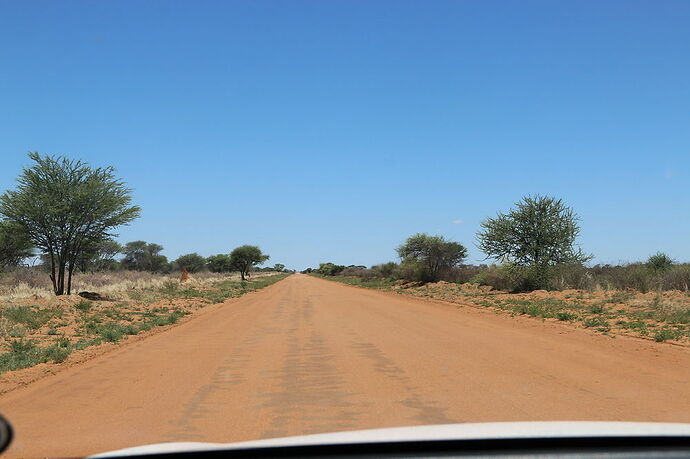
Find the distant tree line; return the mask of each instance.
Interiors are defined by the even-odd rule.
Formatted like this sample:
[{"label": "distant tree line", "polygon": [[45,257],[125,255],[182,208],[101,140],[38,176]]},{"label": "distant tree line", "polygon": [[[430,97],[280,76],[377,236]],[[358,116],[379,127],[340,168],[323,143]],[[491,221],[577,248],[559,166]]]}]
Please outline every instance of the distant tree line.
[{"label": "distant tree line", "polygon": [[644,263],[635,263],[624,266],[597,265],[590,268],[584,264],[593,257],[581,250],[577,244],[577,238],[580,232],[579,219],[575,212],[560,199],[540,195],[524,197],[509,211],[484,220],[477,235],[477,245],[494,264],[470,265],[464,264],[468,252],[462,244],[437,236],[421,233],[413,235],[397,248],[400,262],[390,262],[370,267],[337,265],[331,262],[321,263],[318,268],[308,268],[302,272],[330,276],[357,276],[363,279],[383,279],[423,283],[444,280],[450,282],[469,282],[492,286],[497,289],[512,291],[529,291],[537,289],[557,289],[632,288],[644,292],[655,289],[677,289],[687,291],[690,287],[690,264],[679,264],[663,253],[654,254]]},{"label": "distant tree line", "polygon": [[[170,262],[162,252],[164,246],[144,241],[134,241],[121,245],[115,239],[114,229],[128,224],[140,216],[141,209],[132,203],[131,191],[115,174],[114,167],[94,168],[85,163],[58,156],[43,156],[37,153],[30,153],[31,166],[24,168],[17,180],[17,187],[0,195],[0,271],[18,267],[27,259],[38,259],[47,270],[56,295],[71,294],[73,273],[80,272],[130,270],[165,273],[184,269],[191,273],[208,270],[214,272],[240,272],[243,281],[252,270],[270,258],[256,246],[246,245],[236,248],[228,254],[220,254],[205,258],[196,253],[185,254]],[[284,271],[285,265],[277,264],[271,270]]]}]

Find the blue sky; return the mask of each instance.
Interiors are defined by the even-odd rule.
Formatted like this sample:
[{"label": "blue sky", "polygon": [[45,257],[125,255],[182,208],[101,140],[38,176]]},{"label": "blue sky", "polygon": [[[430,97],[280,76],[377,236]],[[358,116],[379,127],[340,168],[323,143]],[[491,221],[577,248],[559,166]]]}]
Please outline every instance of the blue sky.
[{"label": "blue sky", "polygon": [[690,261],[690,1],[338,1],[117,1],[4,1],[0,8],[0,190],[12,188],[29,151],[70,156],[97,165],[114,165],[131,188],[144,216],[120,232],[122,242],[141,239],[162,244],[169,258],[195,251],[205,255],[226,252],[243,243],[259,244],[276,261],[299,269],[325,261],[368,265],[395,259],[395,246],[415,231],[440,234],[469,246],[471,263],[484,260],[474,243],[480,221],[530,193],[550,194],[566,200],[582,218],[581,246],[601,263],[639,260],[660,249],[680,261]]}]

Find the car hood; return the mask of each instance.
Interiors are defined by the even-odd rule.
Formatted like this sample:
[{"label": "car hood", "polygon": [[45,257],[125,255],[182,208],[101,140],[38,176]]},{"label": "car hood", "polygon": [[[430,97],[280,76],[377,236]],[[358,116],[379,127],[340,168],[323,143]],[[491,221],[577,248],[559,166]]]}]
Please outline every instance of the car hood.
[{"label": "car hood", "polygon": [[555,438],[620,437],[690,437],[690,424],[680,423],[597,422],[562,422],[528,422],[476,423],[432,425],[364,430],[288,437],[252,441],[228,443],[177,442],[169,443],[159,443],[122,449],[90,456],[94,458],[118,457],[165,453],[298,446],[329,445],[367,443],[430,441]]}]

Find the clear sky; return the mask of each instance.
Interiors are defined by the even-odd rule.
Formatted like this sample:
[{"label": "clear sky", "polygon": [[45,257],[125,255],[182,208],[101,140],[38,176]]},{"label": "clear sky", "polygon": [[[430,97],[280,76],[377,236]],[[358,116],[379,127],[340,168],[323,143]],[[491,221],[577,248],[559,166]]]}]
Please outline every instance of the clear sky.
[{"label": "clear sky", "polygon": [[394,259],[396,245],[414,232],[438,233],[469,246],[471,263],[484,259],[474,243],[481,219],[507,209],[525,194],[543,193],[563,198],[582,218],[581,246],[600,263],[639,260],[660,249],[680,261],[690,261],[690,2],[686,1],[322,1],[29,1],[0,1],[0,191],[12,187],[29,151],[78,157],[94,165],[112,165],[134,191],[135,202],[143,208],[143,217],[119,231],[121,242],[140,239],[162,244],[169,259],[188,252],[219,254],[245,243],[258,244],[277,262],[299,269],[325,261],[368,265]]}]

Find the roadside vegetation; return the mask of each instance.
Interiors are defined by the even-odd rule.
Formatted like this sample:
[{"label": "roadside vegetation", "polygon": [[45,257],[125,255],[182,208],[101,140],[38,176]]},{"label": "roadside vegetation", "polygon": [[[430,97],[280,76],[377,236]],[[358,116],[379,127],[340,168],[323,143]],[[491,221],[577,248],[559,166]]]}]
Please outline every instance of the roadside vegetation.
[{"label": "roadside vegetation", "polygon": [[284,278],[291,272],[281,264],[263,268],[258,267],[270,258],[257,246],[243,245],[225,254],[214,255],[207,258],[195,252],[182,255],[170,262],[163,253],[164,247],[158,243],[139,240],[122,244],[115,240],[117,228],[129,224],[140,216],[141,209],[132,203],[131,190],[116,176],[114,167],[92,167],[84,162],[60,156],[47,156],[29,153],[31,164],[19,173],[16,188],[0,194],[0,373],[46,362],[63,362],[74,351],[103,343],[116,343],[126,338],[161,326],[172,325],[185,316],[207,305],[221,302],[264,287]]},{"label": "roadside vegetation", "polygon": [[46,362],[60,363],[66,360],[72,352],[103,343],[116,343],[126,338],[159,327],[175,324],[183,317],[209,305],[219,303],[265,287],[285,278],[288,273],[263,273],[252,276],[250,280],[242,281],[239,275],[216,275],[181,283],[176,277],[166,276],[140,283],[138,288],[110,290],[108,301],[89,301],[76,296],[51,297],[32,300],[16,300],[14,305],[7,305],[0,309],[0,346],[5,349],[0,354],[0,373],[23,368]]},{"label": "roadside vegetation", "polygon": [[436,236],[418,234],[411,236],[397,250],[400,261],[371,266],[340,265],[328,262],[302,272],[356,286],[392,291],[490,309],[497,312],[529,316],[571,324],[608,334],[628,334],[660,341],[690,342],[690,264],[677,263],[665,253],[655,253],[644,262],[617,266],[607,265],[586,266],[591,257],[578,247],[579,217],[561,201],[550,197],[536,196],[524,198],[510,211],[485,220],[477,236],[477,246],[495,263],[476,266],[463,264],[466,253],[464,245]]}]

